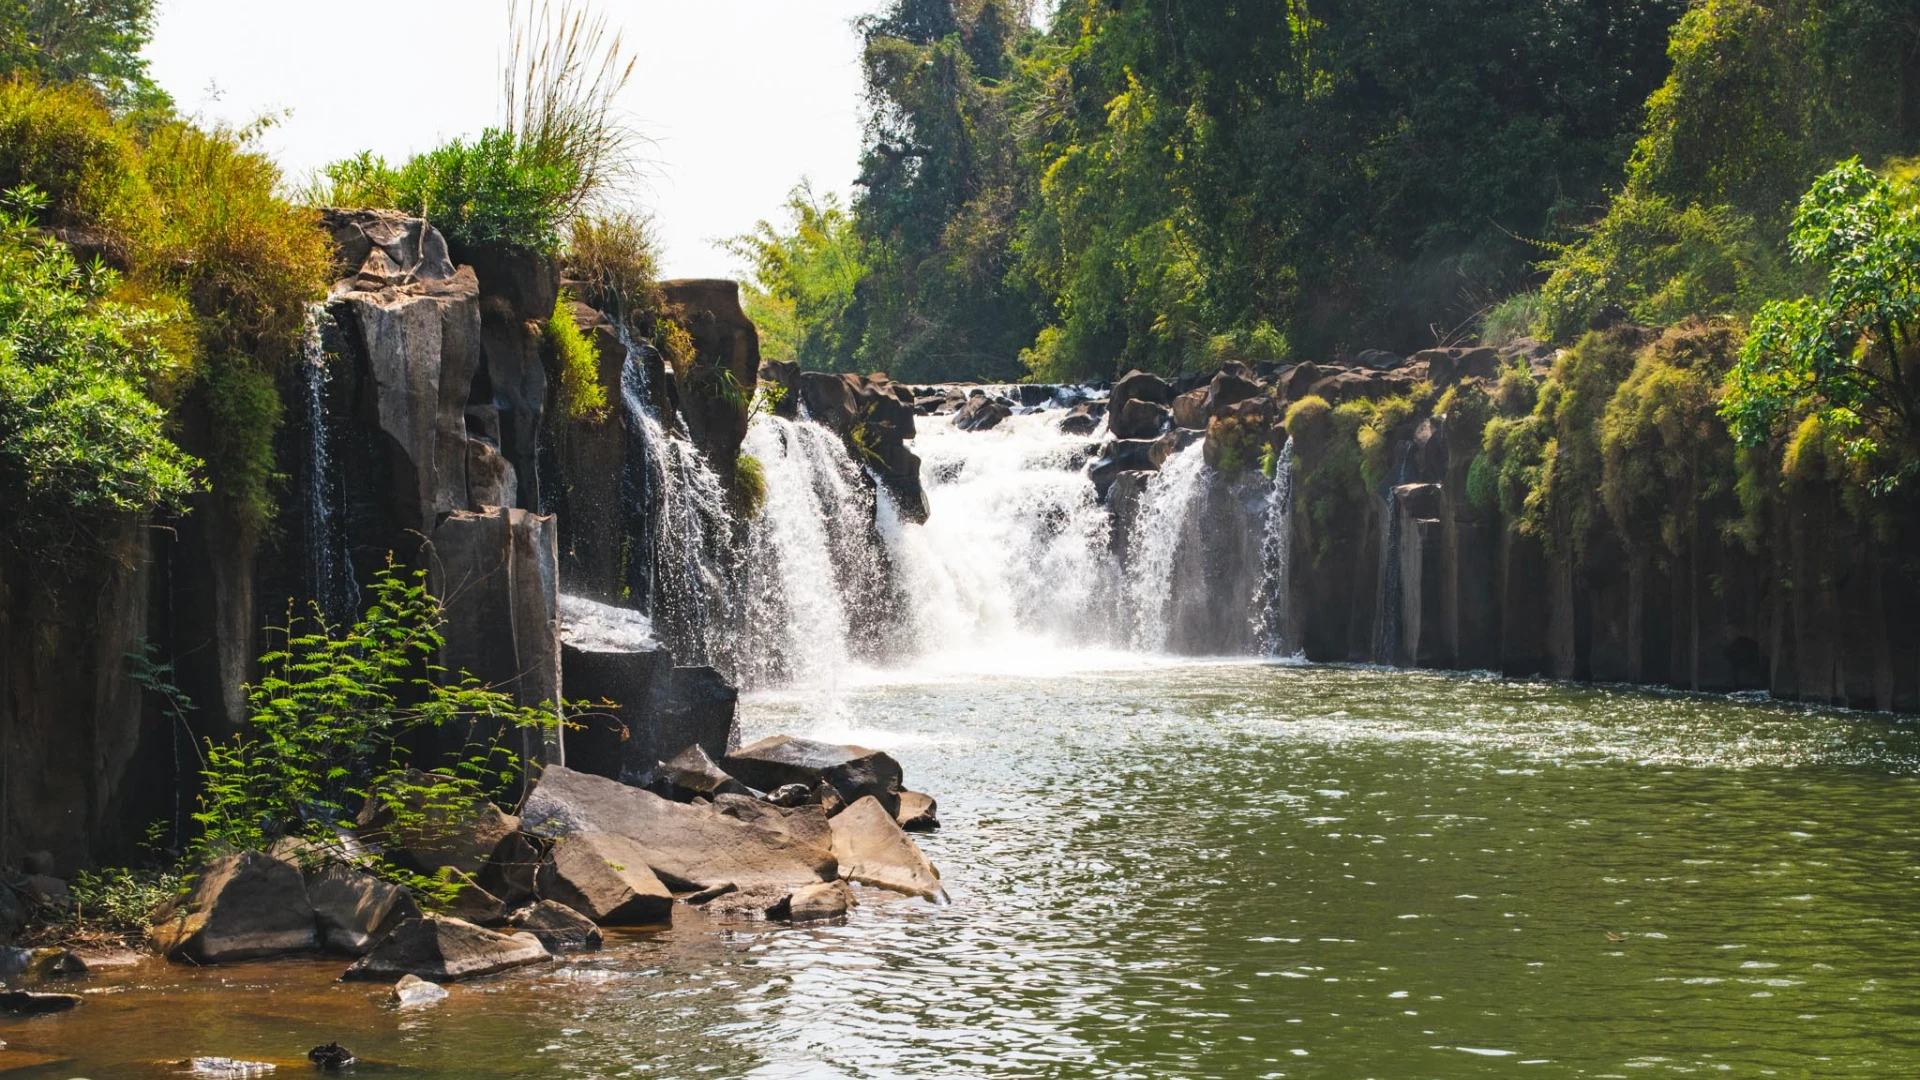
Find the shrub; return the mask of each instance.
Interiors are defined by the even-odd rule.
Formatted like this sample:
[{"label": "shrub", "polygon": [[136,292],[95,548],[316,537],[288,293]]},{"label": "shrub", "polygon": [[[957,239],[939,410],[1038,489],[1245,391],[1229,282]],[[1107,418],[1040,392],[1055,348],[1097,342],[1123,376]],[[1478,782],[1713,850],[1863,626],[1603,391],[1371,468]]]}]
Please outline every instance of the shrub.
[{"label": "shrub", "polygon": [[159,215],[141,168],[138,141],[125,126],[116,122],[97,95],[79,86],[43,86],[17,79],[0,83],[0,189],[10,190],[29,183],[45,194],[46,204],[38,213],[42,222],[57,226],[85,225],[99,230],[120,261],[131,260],[131,237],[155,226]]},{"label": "shrub", "polygon": [[556,393],[561,412],[569,418],[597,421],[605,417],[608,405],[606,388],[599,382],[599,357],[597,348],[580,330],[572,311],[574,298],[564,289],[558,297],[543,334],[549,353],[549,361],[556,377]]},{"label": "shrub", "polygon": [[1719,387],[1738,350],[1738,332],[1726,323],[1695,323],[1672,329],[1640,355],[1630,376],[1619,386],[1600,421],[1599,435],[1603,466],[1600,495],[1616,525],[1630,541],[1648,545],[1656,539],[1677,554],[1691,536],[1702,504],[1730,491],[1734,481],[1732,443],[1718,417]]},{"label": "shrub", "polygon": [[758,517],[764,507],[767,495],[767,481],[763,463],[755,456],[741,453],[736,462],[734,480],[734,488],[746,517],[751,518]]},{"label": "shrub", "polygon": [[[380,800],[393,817],[389,832],[428,841],[476,815],[492,791],[512,778],[516,758],[500,741],[504,733],[554,730],[561,722],[552,707],[526,707],[464,675],[451,684],[432,678],[442,672],[431,664],[443,647],[441,604],[425,589],[423,570],[408,579],[389,566],[371,582],[372,604],[351,628],[332,628],[319,621],[280,631],[285,644],[260,657],[261,680],[248,688],[248,718],[241,733],[230,741],[206,743],[205,790],[193,819],[203,830],[188,849],[196,861],[239,850],[263,850],[284,836],[308,841],[321,852],[340,855],[338,834],[368,797]],[[452,760],[426,763],[440,772],[411,772],[410,737],[430,731],[464,740]],[[461,886],[445,878],[425,879],[376,858],[369,868],[419,891],[428,902],[449,902]]]},{"label": "shrub", "polygon": [[1502,350],[1521,338],[1534,336],[1542,325],[1544,312],[1540,293],[1527,292],[1514,295],[1489,308],[1481,319],[1481,343]]},{"label": "shrub", "polygon": [[9,507],[8,541],[55,556],[82,539],[100,515],[179,507],[194,488],[197,463],[166,438],[164,412],[147,391],[174,361],[162,344],[178,318],[175,313],[110,300],[119,276],[99,266],[79,267],[63,245],[43,240],[33,228],[33,213],[45,203],[29,188],[9,193],[14,209],[0,213],[0,488]]},{"label": "shrub", "polygon": [[0,18],[0,77],[20,73],[58,83],[86,84],[116,107],[166,108],[172,102],[152,81],[141,51],[150,39],[154,0],[95,0],[81,5],[70,0],[10,0]]},{"label": "shrub", "polygon": [[1538,404],[1539,388],[1525,359],[1516,356],[1502,371],[1491,399],[1494,407],[1500,415],[1512,417],[1530,414]]},{"label": "shrub", "polygon": [[283,408],[273,376],[253,364],[245,356],[229,355],[209,364],[204,384],[211,434],[207,465],[217,492],[226,499],[238,523],[245,529],[258,530],[272,518],[275,507],[274,439],[283,420]]},{"label": "shrub", "polygon": [[571,277],[590,284],[599,295],[594,298],[603,310],[615,311],[632,322],[634,317],[658,311],[664,305],[658,289],[658,251],[651,219],[629,211],[576,216],[570,224],[566,247],[566,264]]}]

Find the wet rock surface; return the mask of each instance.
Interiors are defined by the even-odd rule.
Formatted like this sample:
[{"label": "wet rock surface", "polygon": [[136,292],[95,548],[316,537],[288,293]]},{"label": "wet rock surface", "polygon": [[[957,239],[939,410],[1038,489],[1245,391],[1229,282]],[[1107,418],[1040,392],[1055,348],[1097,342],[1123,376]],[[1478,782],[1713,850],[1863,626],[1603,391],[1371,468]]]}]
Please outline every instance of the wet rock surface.
[{"label": "wet rock surface", "polygon": [[790,783],[829,784],[848,804],[868,795],[880,801],[890,812],[897,807],[903,774],[899,763],[886,753],[856,746],[842,746],[782,735],[765,738],[727,755],[723,763],[728,772],[759,790],[771,790]]},{"label": "wet rock surface", "polygon": [[840,875],[847,880],[916,896],[933,897],[941,895],[939,877],[932,865],[890,814],[876,799],[863,797],[832,818],[833,852],[840,865]]},{"label": "wet rock surface", "polygon": [[603,945],[603,936],[594,921],[565,905],[551,900],[542,900],[515,913],[511,923],[516,928],[532,934],[553,953],[595,951]]},{"label": "wet rock surface", "polygon": [[397,981],[405,974],[440,983],[476,978],[551,960],[551,953],[530,933],[503,934],[448,916],[429,915],[402,923],[365,956],[350,966],[341,978],[348,980]]}]

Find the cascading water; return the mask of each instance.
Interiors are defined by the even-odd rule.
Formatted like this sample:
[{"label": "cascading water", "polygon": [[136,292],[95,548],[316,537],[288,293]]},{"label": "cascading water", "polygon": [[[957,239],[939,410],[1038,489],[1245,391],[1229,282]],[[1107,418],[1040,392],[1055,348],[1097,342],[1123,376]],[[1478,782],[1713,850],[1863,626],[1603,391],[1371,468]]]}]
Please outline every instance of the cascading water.
[{"label": "cascading water", "polygon": [[[1205,497],[1209,479],[1201,443],[1197,441],[1172,456],[1146,486],[1140,500],[1128,548],[1133,624],[1132,645],[1147,652],[1164,652],[1170,647],[1177,611],[1176,570],[1183,553],[1193,550],[1200,521],[1197,512]],[[1203,604],[1209,598],[1197,597]]]},{"label": "cascading water", "polygon": [[1014,665],[1041,649],[1117,647],[1127,639],[1118,619],[1119,566],[1112,552],[1111,521],[1084,469],[1095,442],[1059,432],[1057,412],[1045,411],[1012,416],[989,431],[962,432],[947,417],[922,417],[915,449],[920,455],[931,515],[924,525],[903,524],[882,493],[881,534],[893,569],[908,652],[951,662],[968,656]]},{"label": "cascading water", "polygon": [[302,499],[307,537],[308,586],[311,600],[330,623],[352,620],[358,609],[359,589],[354,577],[343,518],[336,509],[340,493],[339,479],[334,472],[330,450],[331,428],[326,405],[327,363],[324,346],[325,306],[317,303],[307,310],[302,360],[297,372],[302,391],[305,460],[302,464]]},{"label": "cascading water", "polygon": [[1374,662],[1388,665],[1397,664],[1400,652],[1402,606],[1401,529],[1398,489],[1405,481],[1409,466],[1410,445],[1402,448],[1393,474],[1384,491],[1384,532],[1381,565],[1381,588],[1373,654]]},{"label": "cascading water", "polygon": [[733,592],[729,562],[731,524],[724,486],[695,445],[666,431],[651,401],[645,353],[621,329],[627,352],[622,374],[622,403],[629,444],[622,486],[634,541],[627,572],[640,608],[682,663],[727,666],[727,657],[719,655],[725,642]]},{"label": "cascading water", "polygon": [[1261,594],[1262,600],[1257,635],[1263,655],[1273,657],[1291,656],[1298,648],[1298,632],[1292,624],[1291,568],[1294,496],[1294,442],[1290,435],[1274,460],[1274,474],[1262,545],[1263,577]]},{"label": "cascading water", "polygon": [[874,491],[837,436],[816,423],[760,415],[753,422],[742,450],[759,461],[766,481],[766,502],[749,526],[747,552],[741,568],[741,613],[753,645],[741,659],[736,677],[746,685],[819,680],[841,672],[860,654],[859,633],[884,606],[884,569],[877,546]]}]

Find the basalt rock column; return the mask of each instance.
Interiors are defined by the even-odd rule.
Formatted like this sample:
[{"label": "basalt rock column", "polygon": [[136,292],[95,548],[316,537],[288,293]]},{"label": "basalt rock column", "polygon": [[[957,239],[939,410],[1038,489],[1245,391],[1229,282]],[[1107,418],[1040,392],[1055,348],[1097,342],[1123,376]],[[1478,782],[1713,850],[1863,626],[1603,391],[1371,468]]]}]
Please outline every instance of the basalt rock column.
[{"label": "basalt rock column", "polygon": [[660,287],[669,312],[692,337],[693,357],[673,373],[688,433],[724,478],[732,475],[746,431],[761,362],[757,331],[740,306],[738,284],[727,280],[697,279],[665,282]]}]

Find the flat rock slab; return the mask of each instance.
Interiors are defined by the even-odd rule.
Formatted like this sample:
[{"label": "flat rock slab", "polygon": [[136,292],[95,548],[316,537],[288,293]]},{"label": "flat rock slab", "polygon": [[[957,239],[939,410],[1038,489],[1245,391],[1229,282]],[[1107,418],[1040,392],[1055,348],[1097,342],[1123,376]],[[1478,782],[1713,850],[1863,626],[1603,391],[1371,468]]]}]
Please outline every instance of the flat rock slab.
[{"label": "flat rock slab", "polygon": [[786,919],[793,891],[784,886],[772,885],[729,891],[704,903],[703,910],[711,916],[720,919],[753,921]]},{"label": "flat rock slab", "polygon": [[774,831],[784,833],[805,844],[824,850],[831,850],[832,837],[826,810],[817,804],[783,807],[746,795],[722,794],[714,797],[713,806],[717,813]]},{"label": "flat rock slab", "polygon": [[730,883],[742,890],[761,885],[784,885],[790,889],[837,877],[837,865],[830,851],[801,842],[789,834],[727,817],[710,808],[677,803],[611,780],[549,765],[523,809],[523,821],[530,832],[556,838],[584,832],[608,833],[636,841],[654,875],[675,891],[698,891]]},{"label": "flat rock slab", "polygon": [[530,933],[501,934],[455,918],[431,915],[401,923],[374,950],[348,967],[343,980],[396,981],[409,974],[434,982],[450,982],[480,977],[549,961],[552,954]]},{"label": "flat rock slab", "polygon": [[830,820],[833,837],[833,852],[839,863],[840,875],[847,880],[911,895],[935,897],[943,894],[938,875],[924,855],[886,809],[873,797],[865,797],[855,802]]},{"label": "flat rock slab", "polygon": [[811,788],[825,781],[849,804],[869,795],[878,799],[891,814],[897,807],[904,774],[898,762],[886,753],[856,746],[831,744],[785,736],[772,736],[728,754],[722,763],[726,771],[757,790],[771,791],[788,784],[801,783]]},{"label": "flat rock slab", "polygon": [[672,894],[647,865],[648,853],[637,841],[609,833],[578,832],[555,841],[550,860],[539,869],[540,894],[601,925],[659,925],[671,922]]},{"label": "flat rock slab", "polygon": [[158,950],[173,960],[205,964],[235,961],[313,950],[320,945],[315,916],[301,872],[290,864],[260,852],[247,852],[215,859],[200,873],[187,897],[150,927],[149,933]]}]

